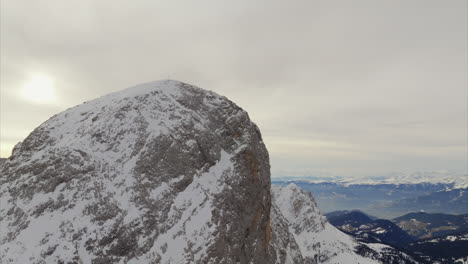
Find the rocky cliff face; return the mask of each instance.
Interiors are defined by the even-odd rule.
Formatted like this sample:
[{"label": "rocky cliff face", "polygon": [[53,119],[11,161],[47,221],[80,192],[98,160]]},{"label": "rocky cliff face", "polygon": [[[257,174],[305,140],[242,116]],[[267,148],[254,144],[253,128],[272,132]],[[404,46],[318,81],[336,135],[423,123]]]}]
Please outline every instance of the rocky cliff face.
[{"label": "rocky cliff face", "polygon": [[175,81],[161,81],[141,85],[108,95],[72,108],[54,116],[37,128],[21,143],[16,146],[11,157],[0,166],[0,192],[1,198],[0,221],[1,263],[270,263],[270,242],[272,238],[270,214],[271,202],[269,157],[257,126],[250,121],[247,113],[226,98],[190,85]]}]

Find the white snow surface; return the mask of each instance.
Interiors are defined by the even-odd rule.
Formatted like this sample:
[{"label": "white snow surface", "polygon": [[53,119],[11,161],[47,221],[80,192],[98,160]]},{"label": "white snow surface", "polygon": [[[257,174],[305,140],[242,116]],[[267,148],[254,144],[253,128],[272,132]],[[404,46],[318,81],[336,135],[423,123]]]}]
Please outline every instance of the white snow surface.
[{"label": "white snow surface", "polygon": [[468,188],[468,174],[451,171],[440,170],[440,171],[411,171],[396,172],[375,176],[329,176],[325,177],[303,176],[297,176],[273,178],[273,180],[288,181],[304,181],[312,183],[322,183],[331,182],[348,186],[348,185],[365,184],[371,185],[382,184],[418,184],[422,183],[439,184],[452,184],[454,189],[463,188]]}]

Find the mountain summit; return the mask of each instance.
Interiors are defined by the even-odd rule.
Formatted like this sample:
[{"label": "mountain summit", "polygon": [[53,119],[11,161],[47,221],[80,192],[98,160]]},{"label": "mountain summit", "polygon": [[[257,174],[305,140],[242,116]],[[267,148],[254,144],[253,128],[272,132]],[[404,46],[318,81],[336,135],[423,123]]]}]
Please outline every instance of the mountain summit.
[{"label": "mountain summit", "polygon": [[0,192],[2,202],[0,210],[2,263],[40,263],[42,259],[48,262],[83,263],[204,263],[261,262],[267,259],[270,234],[270,168],[268,154],[258,129],[246,112],[224,97],[182,82],[166,80],[140,85],[87,102],[54,116],[34,130],[24,141],[16,146],[12,155],[1,167]]}]

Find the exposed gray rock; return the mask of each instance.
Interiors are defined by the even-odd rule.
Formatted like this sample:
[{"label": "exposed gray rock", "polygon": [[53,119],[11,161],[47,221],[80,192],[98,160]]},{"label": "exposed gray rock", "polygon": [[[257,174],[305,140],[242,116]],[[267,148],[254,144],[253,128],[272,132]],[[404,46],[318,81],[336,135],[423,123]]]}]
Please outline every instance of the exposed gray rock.
[{"label": "exposed gray rock", "polygon": [[6,158],[0,158],[0,171],[1,169],[2,168],[4,164],[7,160]]},{"label": "exposed gray rock", "polygon": [[304,261],[302,254],[298,245],[297,244],[293,234],[289,232],[289,222],[285,218],[276,204],[272,201],[271,214],[271,240],[270,245],[271,263],[280,264],[284,263],[293,264],[307,264],[305,263],[315,264],[315,261]]},{"label": "exposed gray rock", "polygon": [[[270,214],[271,199],[270,188],[270,168],[268,154],[257,126],[251,122],[247,113],[226,98],[190,85],[175,81],[162,81],[141,85],[79,105],[54,116],[34,130],[22,143],[16,146],[11,157],[1,165],[0,178],[1,263],[270,263],[275,254],[270,254],[271,227]],[[274,234],[274,241],[283,240]]]}]

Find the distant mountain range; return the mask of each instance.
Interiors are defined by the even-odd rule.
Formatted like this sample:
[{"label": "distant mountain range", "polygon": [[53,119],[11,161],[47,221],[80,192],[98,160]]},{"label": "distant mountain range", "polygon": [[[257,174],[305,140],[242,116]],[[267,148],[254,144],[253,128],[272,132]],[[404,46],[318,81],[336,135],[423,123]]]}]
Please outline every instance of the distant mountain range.
[{"label": "distant mountain range", "polygon": [[271,178],[275,181],[302,181],[312,183],[324,183],[324,182],[341,184],[346,185],[371,185],[394,184],[419,184],[423,183],[436,184],[443,184],[452,188],[468,188],[468,174],[465,174],[452,171],[419,171],[415,172],[395,172],[377,176],[339,176],[330,174],[315,176],[283,176]]},{"label": "distant mountain range", "polygon": [[395,201],[386,207],[388,211],[401,212],[421,211],[425,212],[438,213],[438,212],[450,214],[461,214],[468,213],[468,187],[463,189],[458,189],[446,190],[430,193],[429,194],[406,198]]},{"label": "distant mountain range", "polygon": [[[462,177],[442,182],[436,182],[434,178],[428,177],[434,181],[418,182],[423,180],[419,179],[413,183],[380,183],[377,181],[372,182],[349,179],[345,182],[343,179],[323,180],[299,179],[296,177],[273,178],[272,183],[278,185],[285,185],[292,182],[304,189],[312,192],[317,201],[319,206],[322,211],[327,212],[352,209],[358,209],[375,216],[379,218],[391,219],[408,213],[421,211],[432,213],[461,214],[468,213],[468,188],[459,188],[462,184]],[[387,182],[390,180],[381,180],[380,182]]]}]

